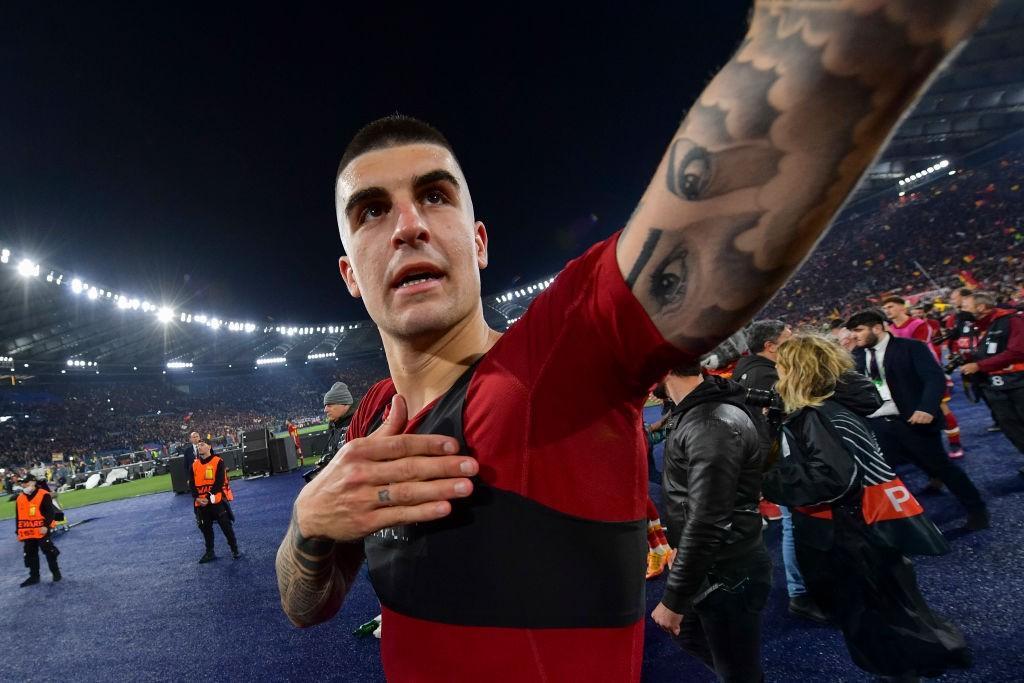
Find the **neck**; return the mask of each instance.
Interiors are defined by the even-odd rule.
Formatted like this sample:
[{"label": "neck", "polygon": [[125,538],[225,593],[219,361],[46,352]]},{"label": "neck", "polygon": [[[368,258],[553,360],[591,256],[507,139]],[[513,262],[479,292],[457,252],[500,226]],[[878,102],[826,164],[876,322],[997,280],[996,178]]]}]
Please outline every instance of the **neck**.
[{"label": "neck", "polygon": [[470,316],[453,327],[438,335],[411,339],[382,334],[390,374],[397,391],[405,400],[410,418],[449,389],[460,375],[495,344],[501,335],[487,326],[479,309],[476,314]]},{"label": "neck", "polygon": [[756,353],[756,355],[776,363],[777,358],[777,354],[770,352],[766,351]]},{"label": "neck", "polygon": [[876,343],[871,348],[875,348],[882,344],[887,340],[889,336],[889,332],[883,332],[878,335]]},{"label": "neck", "polygon": [[665,381],[666,390],[673,402],[677,405],[698,387],[704,380],[703,376],[687,377],[673,375],[669,375]]},{"label": "neck", "polygon": [[891,320],[894,324],[898,326],[902,326],[906,324],[910,320],[910,316],[909,317],[907,314],[894,316]]}]

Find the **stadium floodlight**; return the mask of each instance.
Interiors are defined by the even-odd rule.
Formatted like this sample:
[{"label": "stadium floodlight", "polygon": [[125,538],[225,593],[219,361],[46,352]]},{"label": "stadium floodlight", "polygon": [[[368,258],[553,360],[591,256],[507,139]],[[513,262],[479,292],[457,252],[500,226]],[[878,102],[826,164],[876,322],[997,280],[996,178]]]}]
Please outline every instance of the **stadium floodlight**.
[{"label": "stadium floodlight", "polygon": [[122,310],[128,309],[131,305],[129,300],[125,297],[122,297],[117,300],[117,307]]},{"label": "stadium floodlight", "polygon": [[40,266],[28,259],[24,259],[18,263],[17,272],[24,277],[31,277],[38,276],[40,271]]},{"label": "stadium floodlight", "polygon": [[0,263],[7,264],[9,261],[11,253],[9,249],[5,248],[0,251]]},{"label": "stadium floodlight", "polygon": [[188,314],[186,318],[186,322],[189,323],[191,323],[193,318],[191,314]]},{"label": "stadium floodlight", "polygon": [[187,321],[187,317],[186,313],[182,312],[180,315],[180,322],[184,323]]},{"label": "stadium floodlight", "polygon": [[905,184],[905,180],[901,179],[899,181],[899,185],[901,185],[901,186]]},{"label": "stadium floodlight", "polygon": [[141,304],[139,300],[137,299],[131,299],[130,304],[130,308],[133,310],[137,310],[139,309]]},{"label": "stadium floodlight", "polygon": [[250,333],[255,331],[256,327],[257,326],[253,323],[246,323],[244,326],[244,331]]},{"label": "stadium floodlight", "polygon": [[175,361],[171,361],[166,364],[167,369],[189,369],[193,367],[193,363],[189,362]]},{"label": "stadium floodlight", "polygon": [[160,308],[157,313],[156,316],[159,322],[164,323],[169,323],[173,319],[174,315],[174,311],[168,307],[165,306]]},{"label": "stadium floodlight", "polygon": [[939,163],[940,168],[945,168],[949,166],[950,164],[949,160],[943,160]]},{"label": "stadium floodlight", "polygon": [[108,291],[106,293],[106,298],[108,298],[108,299],[112,297],[112,292]]},{"label": "stadium floodlight", "polygon": [[907,193],[904,191],[900,191],[899,194],[900,197],[902,197]]},{"label": "stadium floodlight", "polygon": [[73,366],[73,360],[69,359],[67,362],[67,366]]},{"label": "stadium floodlight", "polygon": [[195,321],[201,324],[205,324],[207,322],[207,318],[204,314],[200,314],[195,316]]},{"label": "stadium floodlight", "polygon": [[93,287],[88,290],[88,298],[91,300],[96,300],[99,295],[97,288]]},{"label": "stadium floodlight", "polygon": [[54,280],[54,275],[53,271],[50,271],[47,276],[46,279],[47,282],[53,282]]},{"label": "stadium floodlight", "polygon": [[144,312],[148,312],[153,306],[147,301],[143,301],[141,305],[141,310]]},{"label": "stadium floodlight", "polygon": [[137,366],[133,366],[133,371],[137,371],[138,369],[138,367]]},{"label": "stadium floodlight", "polygon": [[257,366],[264,365],[281,364],[286,363],[286,357],[266,357],[264,358],[260,358],[256,360]]}]

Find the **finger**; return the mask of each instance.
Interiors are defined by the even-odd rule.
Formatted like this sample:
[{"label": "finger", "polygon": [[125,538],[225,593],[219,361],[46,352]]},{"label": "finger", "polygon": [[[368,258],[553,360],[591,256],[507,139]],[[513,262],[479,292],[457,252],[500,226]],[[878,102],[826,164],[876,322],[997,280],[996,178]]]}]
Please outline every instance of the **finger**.
[{"label": "finger", "polygon": [[404,434],[395,436],[384,436],[373,439],[356,440],[349,444],[344,460],[350,462],[357,459],[380,461],[387,461],[416,456],[454,455],[459,449],[459,442],[453,438],[440,435],[420,434]]},{"label": "finger", "polygon": [[461,498],[470,495],[473,489],[473,484],[469,479],[461,478],[420,482],[407,482],[372,488],[372,494],[371,507],[390,507],[413,506],[432,501],[437,502],[455,498]]},{"label": "finger", "polygon": [[413,506],[404,506],[385,508],[380,508],[372,513],[369,518],[370,522],[370,533],[388,527],[431,521],[445,517],[451,512],[451,504],[446,501],[435,501]]},{"label": "finger", "polygon": [[404,398],[397,394],[392,399],[389,412],[387,417],[378,429],[368,436],[376,438],[401,434],[405,428],[407,421],[407,407]]},{"label": "finger", "polygon": [[415,481],[426,481],[450,478],[472,477],[479,471],[478,463],[472,458],[461,456],[447,456],[435,457],[413,456],[368,466],[366,474],[366,484],[377,485]]}]

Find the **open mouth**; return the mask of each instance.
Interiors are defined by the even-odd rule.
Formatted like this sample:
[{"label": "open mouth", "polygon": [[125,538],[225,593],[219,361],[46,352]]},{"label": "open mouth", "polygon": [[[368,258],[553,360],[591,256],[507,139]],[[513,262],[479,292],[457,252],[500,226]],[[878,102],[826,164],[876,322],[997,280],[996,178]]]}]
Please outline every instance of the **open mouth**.
[{"label": "open mouth", "polygon": [[433,281],[443,279],[445,276],[443,272],[438,269],[428,266],[421,267],[418,266],[402,271],[392,284],[393,289],[403,289],[412,287]]}]

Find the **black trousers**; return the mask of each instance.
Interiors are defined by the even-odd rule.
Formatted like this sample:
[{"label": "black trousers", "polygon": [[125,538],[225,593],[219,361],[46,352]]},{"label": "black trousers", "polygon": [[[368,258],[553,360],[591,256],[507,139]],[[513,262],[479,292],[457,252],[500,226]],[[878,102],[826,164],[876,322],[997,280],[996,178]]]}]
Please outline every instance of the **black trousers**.
[{"label": "black trousers", "polygon": [[727,576],[709,576],[709,583],[722,582],[725,586],[714,591],[695,605],[693,611],[685,613],[676,641],[683,650],[703,662],[724,683],[757,683],[764,680],[761,664],[761,613],[771,588],[771,563],[766,553],[759,554],[754,562],[741,570],[729,571]]},{"label": "black trousers", "polygon": [[950,460],[942,442],[941,429],[929,428],[925,429],[908,423],[900,416],[872,418],[868,420],[877,438],[884,455],[891,466],[903,458],[922,470],[930,477],[941,481],[969,512],[984,509],[985,505],[978,490],[966,473]]},{"label": "black trousers", "polygon": [[47,563],[51,573],[55,575],[59,573],[57,558],[59,551],[53,543],[48,534],[44,539],[31,539],[23,542],[24,561],[25,565],[29,570],[31,576],[38,577],[40,573],[39,552],[41,549],[47,560]]},{"label": "black trousers", "polygon": [[982,390],[984,398],[989,406],[995,420],[1001,429],[1003,433],[1020,452],[1024,454],[1024,387],[1011,389],[997,389],[985,386]]},{"label": "black trousers", "polygon": [[213,524],[218,524],[231,549],[237,549],[237,542],[233,529],[230,511],[223,504],[211,504],[196,508],[197,522],[202,533],[207,551],[214,551],[214,539]]}]

